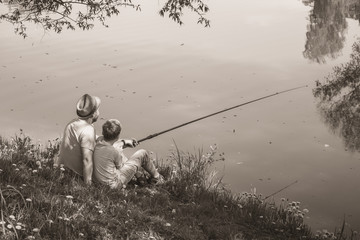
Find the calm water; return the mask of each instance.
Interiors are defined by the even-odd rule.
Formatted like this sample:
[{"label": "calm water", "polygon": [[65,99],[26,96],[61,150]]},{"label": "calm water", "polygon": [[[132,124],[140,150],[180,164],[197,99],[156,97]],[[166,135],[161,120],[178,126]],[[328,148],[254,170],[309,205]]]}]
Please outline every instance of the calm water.
[{"label": "calm water", "polygon": [[[270,98],[193,124],[142,143],[141,147],[151,150],[160,158],[165,158],[173,147],[174,140],[181,150],[192,152],[201,146],[207,151],[211,145],[217,144],[219,151],[225,153],[226,161],[216,166],[229,188],[238,193],[254,189],[266,196],[297,180],[296,184],[276,195],[277,200],[284,197],[301,202],[302,207],[310,209],[307,220],[314,230],[321,229],[333,230],[335,226],[340,226],[345,214],[347,223],[354,229],[360,230],[360,156],[358,152],[347,151],[342,139],[331,131],[321,118],[312,93],[316,80],[323,80],[335,66],[348,61],[352,45],[360,35],[359,23],[343,4],[348,1],[334,0],[322,7],[322,1],[315,1],[312,6],[296,0],[225,0],[208,2],[210,9],[211,29],[196,24],[196,19],[187,13],[184,18],[185,25],[180,27],[168,19],[160,17],[157,13],[161,6],[157,1],[142,3],[142,12],[124,9],[119,16],[109,21],[110,28],[97,27],[91,31],[64,32],[60,35],[53,33],[44,33],[41,28],[30,29],[28,38],[24,40],[14,34],[10,24],[0,23],[0,102],[0,134],[11,137],[22,128],[26,134],[43,141],[61,136],[65,124],[75,116],[75,103],[83,93],[98,95],[102,100],[101,114],[103,118],[118,118],[124,125],[123,136],[140,138],[222,109],[289,88],[305,85],[309,87]],[[310,28],[312,8],[326,28]],[[95,124],[99,134],[103,119]],[[1,6],[1,12],[6,11],[7,7]]]}]

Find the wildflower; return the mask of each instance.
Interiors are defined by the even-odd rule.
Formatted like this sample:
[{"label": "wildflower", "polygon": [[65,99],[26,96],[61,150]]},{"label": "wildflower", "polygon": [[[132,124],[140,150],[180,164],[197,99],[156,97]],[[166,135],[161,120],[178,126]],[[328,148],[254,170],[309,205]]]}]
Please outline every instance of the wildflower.
[{"label": "wildflower", "polygon": [[65,168],[61,167],[60,169],[61,171],[65,171]]},{"label": "wildflower", "polygon": [[34,173],[35,173],[39,172],[36,170],[31,171]]},{"label": "wildflower", "polygon": [[10,215],[9,217],[11,220],[15,220],[15,216],[14,215]]},{"label": "wildflower", "polygon": [[22,229],[21,225],[17,225],[15,228],[18,230],[21,230]]},{"label": "wildflower", "polygon": [[10,224],[9,225],[8,223],[7,228],[12,229],[13,226]]},{"label": "wildflower", "polygon": [[263,216],[259,216],[260,219],[263,219]]},{"label": "wildflower", "polygon": [[34,228],[32,231],[36,233],[40,231],[39,228]]},{"label": "wildflower", "polygon": [[32,199],[28,198],[26,198],[27,203],[28,202],[32,202]]},{"label": "wildflower", "polygon": [[60,220],[64,219],[60,216],[57,218]]},{"label": "wildflower", "polygon": [[170,227],[172,225],[170,223],[166,223],[165,226]]},{"label": "wildflower", "polygon": [[28,186],[26,184],[22,184],[23,188],[24,187]]},{"label": "wildflower", "polygon": [[84,237],[84,234],[80,232],[79,235],[79,237]]},{"label": "wildflower", "polygon": [[16,167],[15,171],[19,171],[21,169],[17,168]]},{"label": "wildflower", "polygon": [[36,165],[39,166],[41,166],[41,162],[40,161],[36,161]]},{"label": "wildflower", "polygon": [[67,195],[66,198],[70,200],[73,199],[73,196],[69,195]]},{"label": "wildflower", "polygon": [[30,235],[31,236],[29,236],[25,239],[35,239],[35,237]]},{"label": "wildflower", "polygon": [[66,217],[65,216],[64,221],[70,221],[70,219]]},{"label": "wildflower", "polygon": [[50,220],[47,220],[49,224],[55,223],[52,221],[54,220],[48,219]]},{"label": "wildflower", "polygon": [[309,213],[309,210],[305,208],[304,210],[303,208],[303,213]]},{"label": "wildflower", "polygon": [[15,167],[18,166],[14,163],[11,165]]},{"label": "wildflower", "polygon": [[104,212],[101,210],[97,211],[101,214]]},{"label": "wildflower", "polygon": [[7,222],[4,221],[0,221],[0,225],[3,225]]},{"label": "wildflower", "polygon": [[302,229],[299,227],[297,227],[296,230],[300,231]]}]

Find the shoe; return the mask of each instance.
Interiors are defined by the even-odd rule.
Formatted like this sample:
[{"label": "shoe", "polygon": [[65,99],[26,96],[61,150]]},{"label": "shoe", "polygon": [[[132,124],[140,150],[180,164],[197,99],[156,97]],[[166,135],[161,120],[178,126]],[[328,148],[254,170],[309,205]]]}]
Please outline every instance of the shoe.
[{"label": "shoe", "polygon": [[154,177],[150,178],[149,181],[150,184],[159,185],[157,184],[162,184],[166,181],[165,180],[163,176],[159,174],[159,177],[154,178],[156,177]]}]

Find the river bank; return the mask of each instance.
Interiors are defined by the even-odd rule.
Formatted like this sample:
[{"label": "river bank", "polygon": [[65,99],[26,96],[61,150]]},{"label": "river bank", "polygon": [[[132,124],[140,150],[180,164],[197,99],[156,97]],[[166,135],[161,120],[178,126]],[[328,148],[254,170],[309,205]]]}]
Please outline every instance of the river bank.
[{"label": "river bank", "polygon": [[172,152],[168,158],[157,162],[158,169],[166,180],[164,184],[157,186],[147,184],[144,178],[136,179],[124,190],[115,190],[95,184],[90,187],[84,186],[81,179],[61,166],[54,166],[53,159],[58,150],[59,140],[49,141],[46,147],[35,143],[22,133],[9,140],[0,137],[0,176],[1,216],[0,235],[1,239],[198,239],[358,239],[356,233],[339,228],[335,233],[323,232],[314,234],[304,222],[304,218],[309,210],[302,208],[299,202],[288,202],[284,198],[279,206],[273,200],[267,199],[255,191],[234,195],[222,185],[221,179],[211,171],[211,165],[223,158],[216,153],[216,147],[212,148],[208,152],[184,153],[179,150]]}]

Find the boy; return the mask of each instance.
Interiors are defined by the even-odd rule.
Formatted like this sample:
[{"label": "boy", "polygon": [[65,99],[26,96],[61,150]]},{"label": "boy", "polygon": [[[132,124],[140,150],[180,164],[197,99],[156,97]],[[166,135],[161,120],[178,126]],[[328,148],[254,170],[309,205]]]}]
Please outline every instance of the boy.
[{"label": "boy", "polygon": [[163,178],[156,169],[147,151],[142,149],[137,151],[127,160],[122,151],[126,147],[135,147],[139,144],[134,140],[127,140],[119,139],[122,127],[119,121],[115,119],[110,119],[103,124],[102,129],[103,136],[99,138],[96,144],[94,152],[94,168],[93,175],[96,181],[108,185],[112,188],[121,188],[127,184],[133,177],[140,167],[144,168],[152,177],[151,181],[155,183],[163,182]]}]

